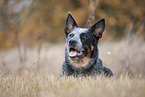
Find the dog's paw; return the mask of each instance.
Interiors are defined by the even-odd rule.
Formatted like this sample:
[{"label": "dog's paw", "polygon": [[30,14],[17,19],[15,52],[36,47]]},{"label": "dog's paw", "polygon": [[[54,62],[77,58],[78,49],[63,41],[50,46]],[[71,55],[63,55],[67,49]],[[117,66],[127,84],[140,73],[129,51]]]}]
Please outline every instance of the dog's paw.
[{"label": "dog's paw", "polygon": [[106,77],[113,77],[113,73],[112,72],[109,68],[105,67],[103,68],[104,74]]}]

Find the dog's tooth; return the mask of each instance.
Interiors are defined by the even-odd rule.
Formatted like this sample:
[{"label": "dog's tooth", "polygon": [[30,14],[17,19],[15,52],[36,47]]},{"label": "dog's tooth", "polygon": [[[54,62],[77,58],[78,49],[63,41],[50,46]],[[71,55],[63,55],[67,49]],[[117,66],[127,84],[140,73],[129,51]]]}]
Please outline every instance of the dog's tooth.
[{"label": "dog's tooth", "polygon": [[78,55],[82,55],[82,51],[78,53]]}]

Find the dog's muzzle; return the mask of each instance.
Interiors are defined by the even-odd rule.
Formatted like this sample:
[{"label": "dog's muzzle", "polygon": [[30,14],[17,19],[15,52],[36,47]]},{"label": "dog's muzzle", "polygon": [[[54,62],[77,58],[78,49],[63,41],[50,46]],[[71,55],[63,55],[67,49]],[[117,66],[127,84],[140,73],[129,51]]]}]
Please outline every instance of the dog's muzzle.
[{"label": "dog's muzzle", "polygon": [[69,53],[68,53],[70,58],[73,60],[80,60],[84,58],[85,56],[85,51],[81,46],[80,48],[77,44],[77,41],[75,40],[70,40],[69,43]]}]

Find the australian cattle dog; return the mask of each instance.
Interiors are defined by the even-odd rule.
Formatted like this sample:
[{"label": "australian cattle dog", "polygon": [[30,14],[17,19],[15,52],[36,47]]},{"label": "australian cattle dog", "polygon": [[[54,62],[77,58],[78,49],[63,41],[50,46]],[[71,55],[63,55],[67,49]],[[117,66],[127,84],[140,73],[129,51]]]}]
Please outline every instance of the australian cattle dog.
[{"label": "australian cattle dog", "polygon": [[102,34],[105,28],[105,19],[102,19],[89,28],[79,28],[76,22],[72,16],[71,13],[69,13],[66,20],[65,27],[66,44],[65,49],[65,60],[62,67],[62,76],[89,76],[104,75],[108,77],[114,76],[113,75],[112,71],[108,68],[103,66],[101,59],[99,59],[98,42],[99,40],[102,36]]}]

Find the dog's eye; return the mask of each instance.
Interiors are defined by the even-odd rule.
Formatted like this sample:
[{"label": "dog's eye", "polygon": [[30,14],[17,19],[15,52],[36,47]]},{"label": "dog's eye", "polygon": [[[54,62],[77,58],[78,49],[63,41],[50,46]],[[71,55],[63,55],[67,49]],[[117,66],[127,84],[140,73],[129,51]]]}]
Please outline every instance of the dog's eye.
[{"label": "dog's eye", "polygon": [[69,37],[73,37],[74,35],[75,34],[70,34]]},{"label": "dog's eye", "polygon": [[87,36],[83,34],[82,37],[82,38],[86,39],[87,37]]}]

